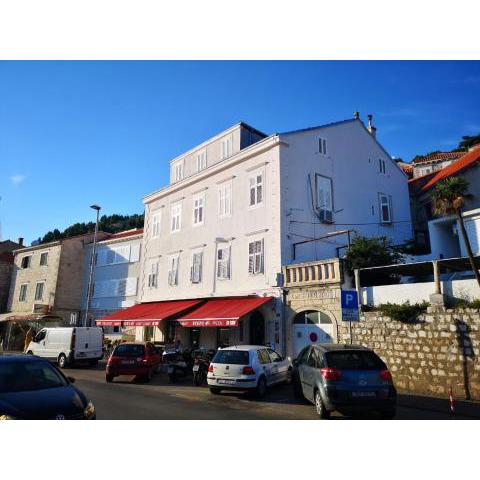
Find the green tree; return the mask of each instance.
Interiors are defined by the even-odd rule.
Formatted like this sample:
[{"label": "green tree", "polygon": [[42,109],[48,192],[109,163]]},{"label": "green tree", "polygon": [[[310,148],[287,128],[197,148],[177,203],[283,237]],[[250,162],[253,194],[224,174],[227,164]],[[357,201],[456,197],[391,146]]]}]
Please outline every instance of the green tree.
[{"label": "green tree", "polygon": [[471,136],[463,136],[461,141],[459,143],[458,149],[461,150],[467,150],[471,147],[475,145],[480,144],[480,133],[479,135]]},{"label": "green tree", "polygon": [[475,264],[470,242],[465,227],[462,211],[466,198],[469,196],[468,191],[469,183],[462,177],[451,177],[439,182],[432,194],[432,198],[434,202],[434,210],[437,215],[455,215],[459,224],[463,240],[466,250],[470,265],[479,286],[480,286],[480,275],[478,269]]},{"label": "green tree", "polygon": [[[351,274],[356,269],[396,264],[401,261],[401,254],[392,248],[389,240],[385,237],[375,237],[369,238],[362,236],[356,236],[353,239],[346,255],[346,260]],[[367,283],[386,284],[398,281],[397,277],[391,274],[385,274],[378,272],[373,273],[367,271],[362,273],[362,283]]]}]

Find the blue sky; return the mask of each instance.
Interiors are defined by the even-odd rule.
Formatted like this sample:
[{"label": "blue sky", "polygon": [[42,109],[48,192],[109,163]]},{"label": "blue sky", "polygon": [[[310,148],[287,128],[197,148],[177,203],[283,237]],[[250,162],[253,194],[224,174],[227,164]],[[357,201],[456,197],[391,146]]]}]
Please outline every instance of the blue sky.
[{"label": "blue sky", "polygon": [[75,222],[92,220],[95,214],[87,207],[94,202],[103,206],[102,214],[143,212],[142,197],[168,183],[168,160],[241,120],[267,133],[279,132],[312,126],[352,117],[357,109],[365,122],[368,112],[373,114],[379,140],[392,155],[409,160],[417,153],[454,148],[462,135],[480,134],[480,62],[379,62],[308,61],[300,62],[2,62],[0,67],[0,218],[3,239],[24,236],[28,243],[54,228],[62,229]]}]

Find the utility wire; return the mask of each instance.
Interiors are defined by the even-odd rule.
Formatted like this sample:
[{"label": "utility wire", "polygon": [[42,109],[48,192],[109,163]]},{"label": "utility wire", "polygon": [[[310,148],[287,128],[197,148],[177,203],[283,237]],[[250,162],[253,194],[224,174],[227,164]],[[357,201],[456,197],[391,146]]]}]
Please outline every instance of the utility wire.
[{"label": "utility wire", "polygon": [[[383,225],[383,226],[392,224],[403,223],[411,223],[410,219],[403,221],[393,221],[386,224],[380,223],[382,222],[360,223],[338,223],[336,222],[329,225],[342,226],[352,226],[373,225]],[[327,225],[326,223],[320,222],[301,221],[297,220],[290,220],[290,223],[300,223],[304,224],[321,225]]]}]

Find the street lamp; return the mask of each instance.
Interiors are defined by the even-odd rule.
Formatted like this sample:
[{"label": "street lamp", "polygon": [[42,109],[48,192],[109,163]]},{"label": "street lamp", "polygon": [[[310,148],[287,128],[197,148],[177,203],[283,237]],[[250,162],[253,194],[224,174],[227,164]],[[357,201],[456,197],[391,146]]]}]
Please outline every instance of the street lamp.
[{"label": "street lamp", "polygon": [[98,205],[94,204],[89,207],[96,210],[96,222],[95,227],[94,236],[90,266],[89,278],[87,294],[87,302],[84,321],[85,328],[88,324],[88,320],[92,294],[92,286],[94,269],[95,263],[96,247],[98,231],[99,221],[99,213],[102,208]]}]

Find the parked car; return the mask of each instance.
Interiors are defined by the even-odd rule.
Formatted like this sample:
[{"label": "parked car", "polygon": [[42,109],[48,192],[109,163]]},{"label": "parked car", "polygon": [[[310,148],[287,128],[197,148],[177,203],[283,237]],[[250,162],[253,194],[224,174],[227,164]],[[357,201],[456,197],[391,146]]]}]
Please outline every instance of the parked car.
[{"label": "parked car", "polygon": [[362,346],[329,344],[307,346],[299,354],[294,363],[292,378],[294,390],[297,397],[303,397],[314,404],[317,414],[322,418],[328,418],[331,412],[336,410],[342,413],[351,414],[362,412],[378,411],[383,418],[392,419],[396,414],[396,390],[393,383],[391,374],[383,361],[371,350]]},{"label": "parked car", "polygon": [[106,382],[112,382],[115,377],[121,375],[134,375],[142,378],[149,382],[161,361],[161,355],[151,342],[125,342],[116,346],[107,362],[106,369]]},{"label": "parked car", "polygon": [[290,382],[292,366],[290,359],[284,358],[273,350],[263,346],[240,345],[219,349],[213,358],[208,369],[207,382],[212,393],[217,394],[224,390],[244,390],[255,391],[258,397],[263,397],[268,387],[283,382]]},{"label": "parked car", "polygon": [[52,361],[56,361],[61,368],[64,368],[80,362],[87,362],[93,366],[97,364],[99,359],[103,358],[103,332],[101,328],[97,327],[59,327],[57,328],[44,328],[37,333],[27,348],[27,353],[35,355]]},{"label": "parked car", "polygon": [[96,419],[96,412],[93,403],[77,388],[73,385],[75,378],[64,376],[60,370],[46,360],[35,356],[19,355],[1,355],[0,360],[0,420],[11,419],[23,419],[27,420],[44,419],[70,420],[77,419]]}]

